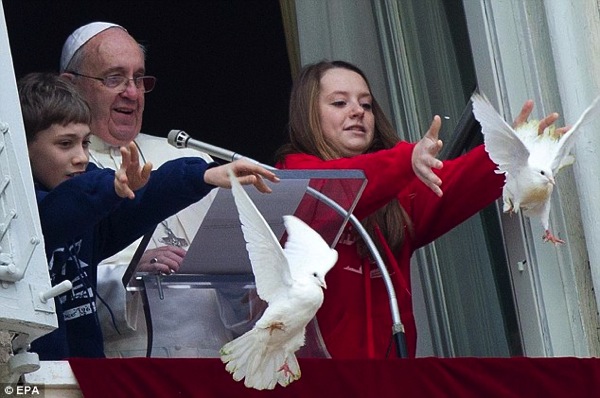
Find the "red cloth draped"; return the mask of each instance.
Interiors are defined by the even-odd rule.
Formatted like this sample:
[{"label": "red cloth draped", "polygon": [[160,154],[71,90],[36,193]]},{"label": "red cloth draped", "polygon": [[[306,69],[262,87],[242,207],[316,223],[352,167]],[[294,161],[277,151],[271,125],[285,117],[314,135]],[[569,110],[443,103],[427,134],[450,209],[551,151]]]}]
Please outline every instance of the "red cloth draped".
[{"label": "red cloth draped", "polygon": [[299,359],[303,377],[284,388],[278,385],[274,390],[260,391],[246,388],[242,382],[235,382],[219,359],[170,359],[160,358],[92,359],[73,358],[69,361],[85,398],[154,397],[324,397],[471,397],[476,398],[547,397],[600,397],[600,359],[578,358],[520,358],[430,358],[377,360]]}]

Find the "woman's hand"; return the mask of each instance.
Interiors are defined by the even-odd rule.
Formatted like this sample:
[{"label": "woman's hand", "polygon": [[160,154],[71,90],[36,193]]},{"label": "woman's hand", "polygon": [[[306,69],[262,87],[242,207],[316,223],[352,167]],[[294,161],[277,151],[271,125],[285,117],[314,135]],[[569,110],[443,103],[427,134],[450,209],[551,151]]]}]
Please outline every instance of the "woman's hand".
[{"label": "woman's hand", "polygon": [[442,141],[438,137],[441,126],[441,121],[440,116],[436,115],[424,137],[415,145],[412,155],[412,164],[414,172],[420,180],[434,192],[437,196],[441,197],[443,193],[441,189],[442,180],[433,172],[433,169],[441,169],[443,166],[443,162],[436,158],[440,151],[443,145]]}]

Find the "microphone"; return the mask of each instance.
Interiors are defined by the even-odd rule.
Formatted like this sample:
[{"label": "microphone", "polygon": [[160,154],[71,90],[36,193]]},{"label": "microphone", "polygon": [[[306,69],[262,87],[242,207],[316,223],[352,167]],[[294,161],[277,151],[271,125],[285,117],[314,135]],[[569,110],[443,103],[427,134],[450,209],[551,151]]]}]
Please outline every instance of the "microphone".
[{"label": "microphone", "polygon": [[190,148],[202,151],[212,156],[231,162],[238,159],[244,158],[243,156],[237,153],[191,138],[184,130],[171,130],[168,135],[168,143],[177,148]]},{"label": "microphone", "polygon": [[184,148],[192,148],[206,153],[214,157],[230,162],[241,159],[243,159],[259,165],[269,170],[276,170],[271,166],[265,165],[257,161],[232,151],[209,144],[192,138],[183,130],[171,130],[168,135],[167,139],[169,144],[179,149]]}]

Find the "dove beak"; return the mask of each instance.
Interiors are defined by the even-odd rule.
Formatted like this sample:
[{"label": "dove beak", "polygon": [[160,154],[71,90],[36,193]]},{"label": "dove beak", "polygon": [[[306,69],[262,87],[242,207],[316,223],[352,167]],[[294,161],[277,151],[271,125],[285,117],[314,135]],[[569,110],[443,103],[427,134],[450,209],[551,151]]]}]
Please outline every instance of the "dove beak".
[{"label": "dove beak", "polygon": [[325,281],[323,279],[320,284],[323,289],[327,289],[327,285]]},{"label": "dove beak", "polygon": [[549,179],[550,183],[554,186],[555,185],[555,181],[554,177],[549,177]]}]

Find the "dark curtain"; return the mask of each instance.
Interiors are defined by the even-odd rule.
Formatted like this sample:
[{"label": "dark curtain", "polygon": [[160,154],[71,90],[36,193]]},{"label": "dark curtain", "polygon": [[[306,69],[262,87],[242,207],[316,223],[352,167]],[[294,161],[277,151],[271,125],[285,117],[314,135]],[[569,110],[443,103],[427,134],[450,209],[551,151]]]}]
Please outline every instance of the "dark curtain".
[{"label": "dark curtain", "polygon": [[273,164],[273,153],[286,139],[285,131],[291,81],[290,63],[287,52],[279,0],[248,0],[106,1],[57,0],[53,1],[29,0],[4,0],[3,4],[15,70],[17,78],[32,71],[56,71],[64,39],[77,27],[92,21],[106,21],[121,24],[140,42],[148,47],[147,72],[158,77],[157,88],[147,96],[143,128],[144,133],[166,137],[170,129],[183,129],[196,139],[230,149],[268,164]]}]

